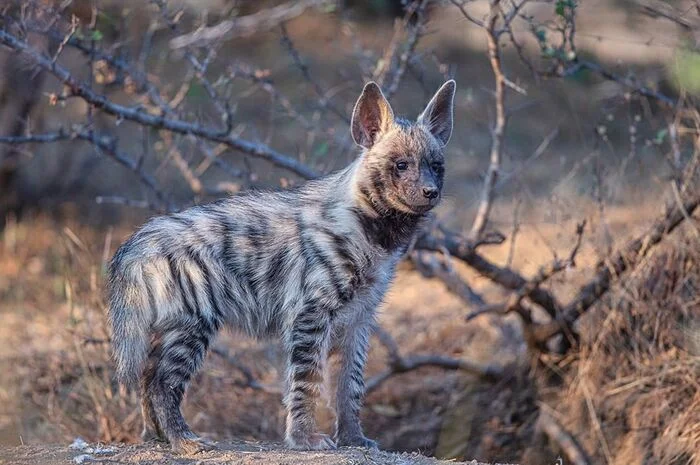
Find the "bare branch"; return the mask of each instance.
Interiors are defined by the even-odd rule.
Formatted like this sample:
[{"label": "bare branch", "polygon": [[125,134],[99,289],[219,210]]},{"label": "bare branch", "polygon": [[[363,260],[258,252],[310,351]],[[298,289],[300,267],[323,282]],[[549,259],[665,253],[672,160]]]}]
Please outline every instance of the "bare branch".
[{"label": "bare branch", "polygon": [[490,152],[490,164],[484,182],[480,203],[469,235],[470,239],[475,240],[479,238],[486,227],[493,202],[494,190],[498,177],[501,161],[503,140],[505,133],[507,121],[505,107],[505,90],[507,80],[503,72],[500,55],[499,34],[496,29],[497,21],[500,14],[500,0],[492,0],[488,19],[485,26],[487,41],[489,61],[494,75],[495,85],[495,122],[492,132],[492,144]]},{"label": "bare branch", "polygon": [[375,330],[379,340],[386,347],[389,369],[367,380],[366,385],[366,392],[368,393],[376,389],[384,382],[395,375],[425,367],[434,367],[452,370],[461,370],[489,380],[500,378],[506,372],[503,368],[493,365],[485,365],[472,361],[436,355],[413,355],[404,357],[400,353],[397,345],[389,333],[379,327]]},{"label": "bare branch", "polygon": [[300,71],[307,82],[309,82],[316,93],[321,100],[320,104],[322,108],[326,107],[348,124],[350,123],[350,119],[346,113],[331,103],[327,93],[312,75],[308,67],[300,55],[287,31],[286,27],[283,22],[281,25],[282,41],[296,66]]},{"label": "bare branch", "polygon": [[426,278],[436,278],[441,280],[450,292],[461,298],[463,302],[469,306],[481,306],[485,305],[483,298],[477,293],[463,280],[460,277],[450,264],[450,259],[444,252],[441,255],[423,250],[415,250],[409,256],[419,272]]},{"label": "bare branch", "polygon": [[[403,49],[397,59],[397,65],[392,75],[387,74],[381,81],[387,98],[391,98],[397,90],[423,33],[427,20],[426,7],[430,0],[414,0],[406,9],[403,22],[403,29],[409,29],[408,35],[405,39]],[[415,22],[411,27],[409,24],[415,14]],[[387,71],[391,71],[391,64],[388,65]],[[385,82],[390,79],[388,86]]]},{"label": "bare branch", "polygon": [[216,41],[227,40],[236,37],[246,36],[254,33],[272,29],[284,22],[299,16],[308,9],[322,5],[326,0],[301,0],[297,1],[291,1],[245,16],[222,21],[214,26],[202,27],[193,32],[181,35],[170,40],[170,48],[177,49],[192,46],[206,46]]},{"label": "bare branch", "polygon": [[174,210],[174,207],[158,187],[156,181],[142,170],[138,161],[131,158],[118,148],[117,140],[109,136],[97,133],[92,130],[81,127],[77,127],[70,131],[60,130],[56,132],[36,135],[16,136],[0,136],[0,144],[6,144],[15,145],[33,143],[52,143],[61,141],[80,140],[88,142],[117,162],[132,171],[138,178],[140,182],[150,189],[158,201],[157,210],[164,211]]},{"label": "bare branch", "polygon": [[[510,268],[503,268],[489,261],[478,253],[475,249],[484,242],[473,242],[438,225],[419,237],[416,244],[416,249],[422,249],[440,252],[446,249],[452,257],[459,259],[484,276],[507,289],[517,290],[526,285],[527,280],[522,276]],[[557,314],[560,305],[552,294],[541,288],[537,288],[529,296],[530,300],[540,306],[552,316]],[[503,236],[489,238],[487,234],[486,238],[490,239],[488,243],[503,243]]]},{"label": "bare branch", "polygon": [[658,219],[646,234],[629,242],[620,250],[612,253],[610,257],[598,265],[598,270],[594,278],[586,285],[582,287],[576,297],[564,308],[558,318],[547,324],[539,325],[534,328],[534,336],[539,341],[545,341],[563,331],[569,331],[578,318],[600,299],[610,288],[614,279],[626,271],[634,268],[647,253],[673,231],[700,206],[700,190],[696,190],[681,204],[674,204],[668,208],[664,216]]},{"label": "bare branch", "polygon": [[81,98],[95,107],[120,118],[144,125],[177,133],[194,135],[210,141],[222,143],[249,155],[264,159],[275,165],[286,169],[306,178],[313,178],[319,176],[316,172],[299,161],[278,152],[263,144],[251,142],[232,135],[227,131],[202,126],[198,124],[148,113],[137,107],[128,107],[114,103],[102,95],[95,93],[84,83],[75,78],[69,71],[34,49],[30,45],[10,34],[4,30],[0,30],[0,42],[12,49],[26,54],[34,60],[36,64],[52,74],[69,87],[72,94]]},{"label": "bare branch", "polygon": [[564,69],[559,75],[563,77],[569,76],[582,69],[586,69],[599,75],[608,80],[613,81],[629,89],[633,92],[640,95],[651,98],[667,106],[676,107],[676,100],[658,91],[650,89],[637,82],[632,78],[620,76],[606,69],[599,64],[588,61],[577,59],[574,64]]},{"label": "bare branch", "polygon": [[480,20],[475,17],[466,9],[465,4],[468,2],[457,0],[450,0],[451,3],[459,9],[464,18],[480,28],[484,28],[486,24],[484,20]]},{"label": "bare branch", "polygon": [[581,245],[586,222],[578,223],[576,230],[576,239],[575,244],[565,260],[560,260],[556,258],[546,266],[541,267],[536,276],[530,280],[515,293],[511,295],[508,301],[505,305],[496,305],[484,306],[476,311],[471,313],[466,316],[467,321],[471,320],[482,314],[489,313],[493,313],[506,314],[512,312],[520,312],[522,309],[522,301],[555,275],[567,269],[575,266],[575,259]]}]

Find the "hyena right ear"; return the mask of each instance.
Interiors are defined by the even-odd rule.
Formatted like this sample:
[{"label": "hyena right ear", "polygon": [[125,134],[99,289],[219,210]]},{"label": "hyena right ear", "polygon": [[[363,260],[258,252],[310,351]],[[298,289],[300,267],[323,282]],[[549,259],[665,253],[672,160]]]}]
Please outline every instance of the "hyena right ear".
[{"label": "hyena right ear", "polygon": [[451,136],[453,125],[454,99],[456,88],[456,84],[454,80],[449,80],[443,84],[433,97],[417,120],[421,124],[426,125],[432,134],[441,142],[443,146],[447,144]]},{"label": "hyena right ear", "polygon": [[394,117],[392,109],[378,85],[374,82],[369,82],[365,86],[354,108],[351,124],[351,132],[355,143],[367,149],[371,148],[376,142],[381,134],[389,129],[393,123]]}]

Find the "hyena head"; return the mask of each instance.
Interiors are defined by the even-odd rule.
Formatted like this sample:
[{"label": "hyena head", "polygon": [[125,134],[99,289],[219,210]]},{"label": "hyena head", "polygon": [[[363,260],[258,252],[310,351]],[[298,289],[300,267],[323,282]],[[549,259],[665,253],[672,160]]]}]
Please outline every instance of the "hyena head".
[{"label": "hyena head", "polygon": [[454,80],[450,80],[439,89],[415,122],[395,118],[391,107],[377,84],[371,82],[366,85],[354,108],[351,125],[353,140],[364,149],[361,162],[361,174],[357,180],[360,195],[378,212],[384,214],[396,212],[412,215],[422,215],[437,205],[442,192],[444,173],[444,149],[450,138],[453,125],[453,103],[456,85]]}]

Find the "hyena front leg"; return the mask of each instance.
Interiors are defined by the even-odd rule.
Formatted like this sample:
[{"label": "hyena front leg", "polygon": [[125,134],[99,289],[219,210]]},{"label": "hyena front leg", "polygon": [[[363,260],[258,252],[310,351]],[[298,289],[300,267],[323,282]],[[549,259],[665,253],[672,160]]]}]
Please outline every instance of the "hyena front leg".
[{"label": "hyena front leg", "polygon": [[348,328],[339,348],[341,366],[338,376],[336,399],[336,439],[339,446],[355,446],[371,448],[378,448],[377,442],[365,437],[361,428],[359,416],[365,389],[364,374],[364,368],[366,361],[371,327],[367,324],[358,324]]},{"label": "hyena front leg", "polygon": [[289,354],[287,373],[287,393],[285,397],[285,403],[287,410],[286,433],[285,442],[290,448],[308,450],[335,449],[335,444],[328,435],[317,432],[314,416],[314,409],[322,386],[330,336],[330,319],[328,313],[318,305],[305,305],[290,327],[285,337]]}]

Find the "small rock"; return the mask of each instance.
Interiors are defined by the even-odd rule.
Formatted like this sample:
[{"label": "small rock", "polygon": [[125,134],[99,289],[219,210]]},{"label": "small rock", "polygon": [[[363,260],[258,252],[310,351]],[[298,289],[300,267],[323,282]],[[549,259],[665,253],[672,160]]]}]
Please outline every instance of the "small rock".
[{"label": "small rock", "polygon": [[87,454],[105,455],[110,454],[117,452],[115,451],[117,450],[113,447],[106,447],[96,446],[94,447],[86,447],[81,450]]},{"label": "small rock", "polygon": [[75,457],[74,457],[73,461],[77,464],[81,464],[94,460],[94,457],[88,454],[82,454]]},{"label": "small rock", "polygon": [[69,449],[78,450],[83,450],[89,446],[89,445],[86,441],[79,437],[78,436],[68,447]]}]

